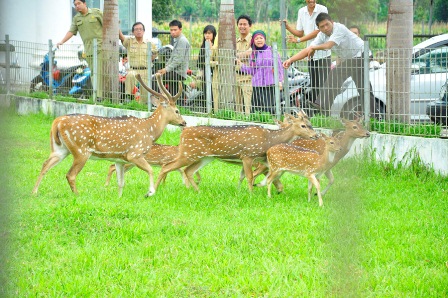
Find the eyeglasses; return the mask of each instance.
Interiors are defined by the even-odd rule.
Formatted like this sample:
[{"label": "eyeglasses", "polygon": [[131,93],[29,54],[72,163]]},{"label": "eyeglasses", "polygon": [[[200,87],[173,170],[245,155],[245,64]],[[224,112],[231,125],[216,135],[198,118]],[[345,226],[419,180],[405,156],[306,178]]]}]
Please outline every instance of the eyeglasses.
[{"label": "eyeglasses", "polygon": [[145,29],[141,28],[134,28],[133,31],[142,31]]}]

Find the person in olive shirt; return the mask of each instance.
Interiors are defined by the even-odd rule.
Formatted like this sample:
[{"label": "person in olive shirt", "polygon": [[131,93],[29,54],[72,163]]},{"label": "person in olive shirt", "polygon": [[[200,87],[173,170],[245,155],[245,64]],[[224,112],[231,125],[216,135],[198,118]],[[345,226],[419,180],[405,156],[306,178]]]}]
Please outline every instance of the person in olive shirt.
[{"label": "person in olive shirt", "polygon": [[[238,59],[243,63],[248,63],[251,52],[251,46],[250,44],[252,36],[250,30],[252,25],[252,21],[250,17],[246,15],[240,15],[237,20],[237,25],[240,35],[236,41],[237,60]],[[250,75],[237,72],[236,79],[237,86],[236,87],[236,96],[235,101],[236,107],[236,111],[242,113],[249,115],[251,111],[252,85],[252,76]]]},{"label": "person in olive shirt", "polygon": [[[79,32],[84,45],[84,50],[86,54],[86,60],[93,73],[98,73],[98,84],[97,97],[102,98],[102,63],[101,54],[103,30],[102,31],[103,17],[103,13],[99,9],[93,8],[88,8],[84,0],[74,0],[74,6],[78,13],[73,17],[71,26],[69,30],[61,41],[57,43],[57,48]],[[94,39],[97,39],[98,49],[98,69],[94,70],[93,59],[93,43]]]},{"label": "person in olive shirt", "polygon": [[[133,89],[138,83],[135,75],[140,74],[144,82],[148,82],[148,44],[151,44],[152,61],[157,57],[157,49],[155,44],[152,44],[148,41],[144,40],[144,36],[145,28],[144,24],[140,22],[135,22],[132,27],[132,32],[134,36],[130,37],[125,37],[121,31],[119,31],[119,38],[127,51],[130,67],[130,72],[129,70],[126,76],[125,87],[125,93],[127,98],[131,98]],[[140,87],[140,102],[146,104],[148,100],[148,93],[146,89]]]}]

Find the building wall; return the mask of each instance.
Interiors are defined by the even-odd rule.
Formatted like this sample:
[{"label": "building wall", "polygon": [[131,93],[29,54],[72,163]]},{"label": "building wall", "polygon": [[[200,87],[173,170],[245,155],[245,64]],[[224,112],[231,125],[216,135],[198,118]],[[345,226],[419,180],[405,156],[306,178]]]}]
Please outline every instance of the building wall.
[{"label": "building wall", "polygon": [[[52,39],[55,43],[61,39],[69,29],[71,22],[71,9],[72,1],[68,0],[60,0],[56,1],[48,0],[33,1],[25,0],[15,0],[14,2],[6,1],[0,1],[0,38],[4,39],[5,34],[9,34],[9,39],[37,43],[48,43],[48,39]],[[73,43],[79,43],[80,39],[74,38]]]}]

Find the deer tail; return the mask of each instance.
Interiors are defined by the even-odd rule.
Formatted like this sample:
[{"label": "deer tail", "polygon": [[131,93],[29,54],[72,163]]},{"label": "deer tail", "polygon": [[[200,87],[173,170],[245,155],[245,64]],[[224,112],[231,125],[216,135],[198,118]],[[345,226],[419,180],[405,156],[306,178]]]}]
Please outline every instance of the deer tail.
[{"label": "deer tail", "polygon": [[54,121],[54,122],[51,129],[50,136],[52,141],[52,145],[54,143],[59,146],[62,144],[61,139],[60,141],[59,125],[59,121]]}]

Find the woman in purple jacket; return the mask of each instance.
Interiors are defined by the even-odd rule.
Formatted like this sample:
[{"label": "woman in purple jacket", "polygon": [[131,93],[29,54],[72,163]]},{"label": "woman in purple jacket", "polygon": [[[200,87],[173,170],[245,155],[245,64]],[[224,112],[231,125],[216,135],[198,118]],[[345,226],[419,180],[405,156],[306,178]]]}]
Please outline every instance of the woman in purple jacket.
[{"label": "woman in purple jacket", "polygon": [[[241,66],[240,71],[252,75],[252,86],[253,90],[251,102],[251,113],[259,111],[275,114],[275,91],[274,68],[275,59],[273,57],[272,47],[266,45],[266,34],[261,30],[257,30],[252,34],[251,45],[252,51],[249,64],[247,65],[237,61]],[[279,54],[277,58],[277,66],[279,82],[283,82],[283,75],[282,62]]]}]

